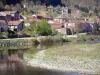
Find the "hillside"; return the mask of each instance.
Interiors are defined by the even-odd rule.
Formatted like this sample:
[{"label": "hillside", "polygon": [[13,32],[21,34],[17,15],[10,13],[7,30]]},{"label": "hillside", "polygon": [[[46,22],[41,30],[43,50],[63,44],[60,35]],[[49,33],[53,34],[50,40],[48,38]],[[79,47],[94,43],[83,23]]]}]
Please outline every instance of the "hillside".
[{"label": "hillside", "polygon": [[[96,6],[100,5],[100,0],[55,0],[57,1],[53,0],[31,0],[36,3],[38,1],[40,1],[42,3],[46,3],[48,5],[62,5],[60,4],[69,5],[76,5],[83,6],[87,7]],[[25,1],[23,0],[0,0],[1,1],[5,3],[12,4],[13,3],[14,4],[18,2]]]},{"label": "hillside", "polygon": [[[48,7],[49,5],[58,6],[58,5],[72,7],[76,7],[82,10],[85,10],[83,9],[87,10],[91,10],[97,13],[99,13],[100,11],[100,6],[99,8],[100,4],[100,0],[55,0],[57,1],[53,0],[29,0],[34,2],[34,4],[39,4],[37,3],[42,4],[44,4],[45,3]],[[30,1],[28,0],[0,0],[2,2],[6,5],[7,4],[11,5],[12,4],[16,5],[14,4],[18,3],[21,3],[23,1]],[[0,5],[1,5],[1,4],[0,3]]]}]

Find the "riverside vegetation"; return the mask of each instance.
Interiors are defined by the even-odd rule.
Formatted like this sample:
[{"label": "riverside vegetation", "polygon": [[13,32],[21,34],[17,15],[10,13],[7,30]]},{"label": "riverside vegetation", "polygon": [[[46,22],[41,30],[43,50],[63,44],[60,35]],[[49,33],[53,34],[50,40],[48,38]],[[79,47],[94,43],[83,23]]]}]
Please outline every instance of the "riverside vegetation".
[{"label": "riverside vegetation", "polygon": [[3,45],[3,47],[16,46],[23,46],[27,45],[25,46],[29,45],[27,46],[31,45],[35,45],[42,44],[46,45],[46,44],[50,45],[50,44],[65,43],[100,43],[100,36],[96,36],[90,35],[92,36],[86,35],[81,35],[77,37],[68,37],[66,36],[64,37],[60,35],[55,35],[57,36],[44,36],[36,37],[24,38],[10,39],[2,39],[1,38],[0,43],[1,48]]}]

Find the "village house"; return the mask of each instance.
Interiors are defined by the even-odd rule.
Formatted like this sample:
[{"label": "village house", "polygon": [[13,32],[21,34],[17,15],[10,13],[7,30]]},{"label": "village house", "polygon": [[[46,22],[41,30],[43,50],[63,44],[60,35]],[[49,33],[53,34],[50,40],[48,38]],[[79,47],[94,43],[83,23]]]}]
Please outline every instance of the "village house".
[{"label": "village house", "polygon": [[53,18],[47,14],[45,15],[38,14],[34,14],[31,16],[27,16],[28,18],[28,20],[25,20],[25,26],[30,26],[30,23],[33,22],[39,23],[40,21],[44,19],[48,21],[53,20]]},{"label": "village house", "polygon": [[48,8],[47,6],[47,10],[50,12],[54,12],[54,7],[53,6],[49,6]]},{"label": "village house", "polygon": [[22,31],[22,30],[24,27],[24,21],[22,19],[22,17],[21,17],[19,12],[13,11],[3,11],[5,12],[0,12],[0,29],[1,33],[3,30],[5,32],[9,29],[13,31],[15,29],[19,30],[17,31]]},{"label": "village house", "polygon": [[61,10],[61,14],[64,15],[68,15],[68,7],[62,7]]},{"label": "village house", "polygon": [[89,19],[84,19],[86,18],[82,19],[84,18],[75,18],[69,17],[71,18],[66,18],[62,17],[64,18],[60,17],[59,19],[59,17],[55,19],[47,22],[51,25],[52,29],[54,29],[60,33],[67,35],[73,35],[77,33],[92,33],[94,30],[94,22],[89,21]]},{"label": "village house", "polygon": [[55,19],[54,17],[54,21],[58,22],[59,23],[63,23],[67,21],[67,16],[61,15],[59,17],[58,15]]},{"label": "village house", "polygon": [[8,28],[13,31],[15,30],[13,29],[17,29],[17,31],[22,31],[24,28],[24,21],[20,21],[18,20],[16,21],[9,21],[8,24]]},{"label": "village house", "polygon": [[[72,14],[73,15],[67,16],[69,15],[64,15],[64,11],[65,12],[68,12],[68,8],[63,8],[62,9],[62,14],[53,19],[53,18],[48,15],[48,12],[44,11],[41,11],[39,15],[39,13],[37,14],[31,15],[33,16],[28,17],[30,22],[34,22],[39,23],[42,19],[46,19],[51,26],[52,28],[53,29],[59,32],[60,33],[67,35],[73,35],[77,33],[77,32],[82,33],[83,33],[93,32],[93,28],[94,24],[93,26],[94,23],[91,23],[88,18],[81,18],[81,17],[77,15],[75,16],[71,16],[76,14],[73,13],[79,14],[81,12],[75,9],[71,10],[73,11]],[[25,26],[29,26],[31,25],[27,22],[26,21]],[[66,9],[66,11],[64,10]]]},{"label": "village house", "polygon": [[47,22],[51,25],[52,30],[56,30],[58,32],[62,34],[65,34],[66,36],[66,28],[64,28],[64,23],[60,23],[56,21],[52,20]]},{"label": "village house", "polygon": [[8,26],[5,20],[0,20],[0,32],[7,32],[8,28]]},{"label": "village house", "polygon": [[24,27],[24,22],[22,21],[11,21],[7,22],[2,20],[0,20],[0,32],[7,32],[9,30],[7,29],[14,31],[14,29],[17,29],[17,31],[22,31]]},{"label": "village house", "polygon": [[67,30],[67,34],[69,34],[73,35],[77,33],[77,32],[80,33],[92,33],[94,29],[94,22],[88,21],[90,20],[86,20],[82,19],[84,20],[72,20],[70,21],[65,23],[64,26]]}]

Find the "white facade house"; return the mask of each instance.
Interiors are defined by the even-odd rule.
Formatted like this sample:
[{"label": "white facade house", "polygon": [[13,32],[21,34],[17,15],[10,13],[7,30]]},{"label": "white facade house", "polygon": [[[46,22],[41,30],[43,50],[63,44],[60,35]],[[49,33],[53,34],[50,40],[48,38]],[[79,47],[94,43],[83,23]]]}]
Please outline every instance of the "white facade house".
[{"label": "white facade house", "polygon": [[59,23],[63,23],[66,22],[67,17],[63,15],[61,15],[57,17],[53,20]]},{"label": "white facade house", "polygon": [[75,23],[73,22],[66,22],[64,25],[65,28],[75,27]]},{"label": "white facade house", "polygon": [[26,28],[27,27],[31,25],[30,23],[26,23],[24,24]]}]

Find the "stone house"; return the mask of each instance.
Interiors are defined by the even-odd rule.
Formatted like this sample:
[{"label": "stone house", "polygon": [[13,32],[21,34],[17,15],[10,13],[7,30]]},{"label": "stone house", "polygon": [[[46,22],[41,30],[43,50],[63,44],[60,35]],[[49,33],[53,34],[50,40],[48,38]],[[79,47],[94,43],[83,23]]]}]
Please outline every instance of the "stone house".
[{"label": "stone house", "polygon": [[89,22],[81,21],[70,21],[72,22],[67,22],[64,24],[64,28],[65,27],[67,32],[65,32],[69,35],[73,35],[77,33],[92,33],[94,28],[94,24]]},{"label": "stone house", "polygon": [[4,31],[5,33],[8,29],[8,28],[13,31],[15,29],[19,30],[17,31],[22,31],[22,30],[24,27],[24,22],[25,21],[21,20],[20,15],[20,13],[15,11],[3,11],[5,12],[0,12],[0,29],[1,27],[0,32]]},{"label": "stone house", "polygon": [[54,17],[54,21],[58,22],[59,23],[65,23],[67,20],[67,16],[61,15],[59,16],[55,18]]},{"label": "stone house", "polygon": [[13,31],[15,30],[13,29],[17,29],[18,31],[22,31],[24,27],[24,22],[22,21],[11,21],[7,22],[3,20],[0,20],[0,32],[7,32],[8,30],[9,29]]},{"label": "stone house", "polygon": [[17,29],[17,31],[22,31],[24,28],[24,21],[20,21],[19,20],[15,21],[9,21],[8,24],[8,28],[13,31],[15,29]]},{"label": "stone house", "polygon": [[8,26],[6,22],[7,21],[0,20],[0,32],[7,32],[8,28]]},{"label": "stone house", "polygon": [[65,35],[66,33],[66,28],[64,28],[64,23],[59,23],[54,21],[50,21],[48,22],[51,26],[52,30],[55,30],[60,33]]},{"label": "stone house", "polygon": [[23,16],[19,14],[21,13],[17,11],[3,11],[5,12],[0,12],[0,20],[10,20],[8,21],[13,20],[18,20],[23,19]]},{"label": "stone house", "polygon": [[51,12],[54,12],[54,7],[53,6],[49,6],[48,8],[47,6],[47,10]]},{"label": "stone house", "polygon": [[64,28],[66,28],[66,34],[69,35],[73,35],[75,30],[75,23],[73,22],[67,22],[64,24]]}]

